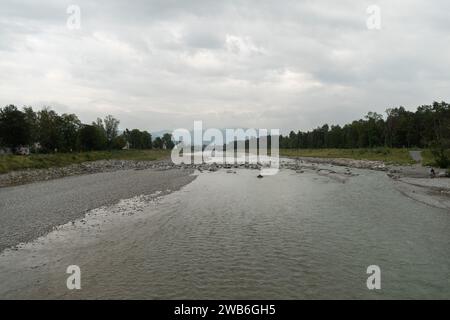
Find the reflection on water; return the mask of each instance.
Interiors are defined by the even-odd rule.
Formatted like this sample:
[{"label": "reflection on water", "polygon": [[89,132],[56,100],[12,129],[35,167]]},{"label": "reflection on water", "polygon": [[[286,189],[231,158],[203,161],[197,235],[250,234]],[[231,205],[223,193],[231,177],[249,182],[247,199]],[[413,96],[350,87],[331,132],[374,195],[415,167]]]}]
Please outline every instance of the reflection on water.
[{"label": "reflection on water", "polygon": [[[428,207],[403,196],[395,190],[383,173],[352,170],[360,174],[352,177],[344,183],[308,170],[301,174],[283,169],[278,175],[257,179],[257,171],[239,170],[235,174],[222,171],[201,174],[195,181],[181,190],[151,202],[134,199],[109,209],[99,209],[83,222],[67,226],[17,251],[6,252],[0,258],[0,297],[65,298],[152,298],[230,299],[374,298],[450,298],[450,293],[450,229],[450,216],[447,211]],[[65,268],[72,264],[80,265],[82,275],[82,290],[67,291]],[[366,286],[366,267],[379,264],[382,274],[382,291],[369,291]]]}]

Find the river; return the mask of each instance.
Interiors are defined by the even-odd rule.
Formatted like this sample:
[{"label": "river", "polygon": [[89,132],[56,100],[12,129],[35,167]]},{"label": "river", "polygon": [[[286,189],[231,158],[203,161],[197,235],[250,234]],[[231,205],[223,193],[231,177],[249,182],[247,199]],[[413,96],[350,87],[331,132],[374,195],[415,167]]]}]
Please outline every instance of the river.
[{"label": "river", "polygon": [[[238,169],[233,173],[222,170],[200,174],[195,180],[178,191],[160,197],[156,194],[124,200],[116,205],[93,210],[82,220],[64,225],[47,235],[13,250],[6,250],[0,256],[0,298],[129,298],[174,299],[331,299],[450,298],[450,215],[448,211],[427,206],[402,195],[383,172],[352,169],[353,175],[344,181],[308,169],[301,173],[283,169],[276,175],[257,179],[257,171]],[[81,270],[81,290],[68,290],[66,286],[66,267],[77,264]],[[381,290],[368,290],[366,270],[372,264],[381,268]]]}]

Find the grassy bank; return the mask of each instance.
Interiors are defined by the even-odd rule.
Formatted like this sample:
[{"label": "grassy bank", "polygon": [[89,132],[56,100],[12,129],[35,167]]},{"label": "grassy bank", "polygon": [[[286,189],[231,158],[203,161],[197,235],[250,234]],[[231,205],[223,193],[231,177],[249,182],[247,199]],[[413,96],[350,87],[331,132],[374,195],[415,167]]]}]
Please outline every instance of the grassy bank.
[{"label": "grassy bank", "polygon": [[346,158],[358,160],[367,160],[382,161],[389,164],[413,164],[415,163],[411,158],[407,149],[401,148],[376,148],[370,149],[363,148],[359,149],[280,149],[280,156],[295,157],[308,157],[331,158]]},{"label": "grassy bank", "polygon": [[74,153],[41,154],[33,154],[28,156],[10,155],[0,156],[0,173],[4,173],[17,170],[40,168],[58,167],[90,161],[110,159],[125,160],[158,160],[170,156],[170,150],[154,150],[125,150],[103,151],[98,151]]},{"label": "grassy bank", "polygon": [[431,151],[427,149],[422,151],[422,157],[423,159],[422,164],[425,166],[436,166],[434,157]]}]

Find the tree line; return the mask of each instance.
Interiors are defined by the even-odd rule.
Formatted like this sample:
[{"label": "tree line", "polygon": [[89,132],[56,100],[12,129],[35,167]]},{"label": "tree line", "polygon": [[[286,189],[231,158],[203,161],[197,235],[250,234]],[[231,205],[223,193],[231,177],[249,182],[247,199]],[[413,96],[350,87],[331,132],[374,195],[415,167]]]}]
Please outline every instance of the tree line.
[{"label": "tree line", "polygon": [[280,136],[280,148],[344,148],[403,147],[409,148],[413,147],[422,148],[435,147],[450,148],[450,105],[445,102],[435,102],[430,105],[419,106],[415,112],[409,111],[402,107],[386,109],[386,117],[375,112],[369,112],[363,119],[357,120],[343,126],[325,124],[313,130],[305,132],[300,131],[296,132],[292,131],[286,136]]},{"label": "tree line", "polygon": [[[448,151],[450,147],[450,105],[443,101],[420,106],[413,112],[401,107],[387,109],[385,117],[375,112],[370,112],[362,119],[354,121],[343,126],[325,124],[313,130],[304,132],[300,131],[296,132],[292,131],[286,136],[280,135],[279,148],[293,149],[302,148],[367,148],[382,147],[431,148],[437,159],[442,159],[442,165],[447,167],[450,162]],[[119,133],[119,120],[110,115],[89,124],[83,124],[75,114],[59,114],[48,108],[36,112],[30,107],[25,107],[21,110],[12,104],[0,109],[0,148],[9,148],[13,149],[23,146],[30,146],[32,151],[45,153],[121,149],[128,147],[134,149],[141,149],[162,148],[172,149],[174,144],[171,134],[166,133],[163,137],[153,139],[149,132],[136,129],[127,129]]]},{"label": "tree line", "polygon": [[120,121],[110,115],[89,124],[83,124],[75,114],[59,114],[48,108],[43,109],[36,112],[30,107],[25,107],[21,110],[12,104],[0,109],[0,148],[9,148],[13,150],[20,147],[30,147],[32,151],[45,153],[56,152],[90,151],[99,150],[108,150],[128,148],[137,149],[161,149],[165,148],[169,149],[173,148],[172,135],[167,133],[162,137],[153,138],[149,132],[136,129],[127,129],[119,134],[119,127]]}]

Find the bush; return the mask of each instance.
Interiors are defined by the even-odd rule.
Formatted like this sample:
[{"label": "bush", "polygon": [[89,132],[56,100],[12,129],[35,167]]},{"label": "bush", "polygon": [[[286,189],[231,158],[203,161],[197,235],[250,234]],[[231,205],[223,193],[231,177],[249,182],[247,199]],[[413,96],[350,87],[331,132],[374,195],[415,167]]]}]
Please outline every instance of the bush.
[{"label": "bush", "polygon": [[450,159],[449,152],[447,148],[447,144],[440,142],[442,143],[435,144],[432,146],[431,151],[434,158],[434,160],[435,164],[441,168],[450,168]]},{"label": "bush", "polygon": [[123,149],[126,145],[126,141],[124,137],[120,136],[116,137],[112,140],[112,148],[118,150]]}]

